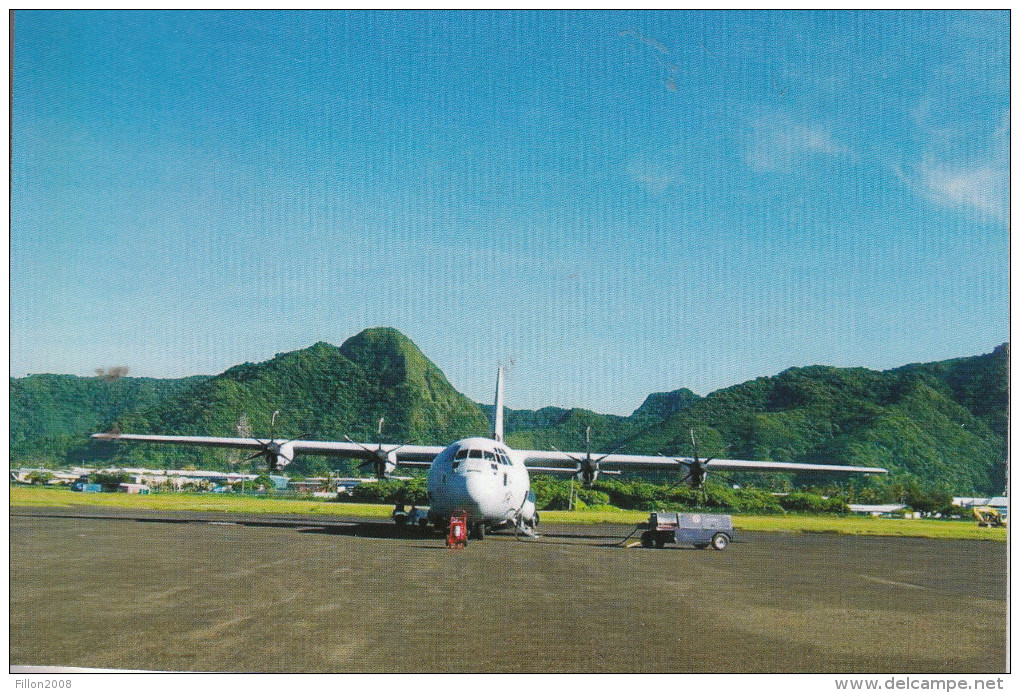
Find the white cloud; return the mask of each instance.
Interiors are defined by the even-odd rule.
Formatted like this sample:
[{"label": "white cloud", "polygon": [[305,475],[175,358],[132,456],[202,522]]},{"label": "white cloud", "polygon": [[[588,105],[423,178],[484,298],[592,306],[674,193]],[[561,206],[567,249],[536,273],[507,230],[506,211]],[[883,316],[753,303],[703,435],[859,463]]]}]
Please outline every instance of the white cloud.
[{"label": "white cloud", "polygon": [[928,151],[917,165],[905,169],[897,164],[891,166],[895,174],[914,191],[931,201],[945,207],[969,210],[1002,221],[1007,221],[1009,210],[1009,122],[1007,112],[1001,119],[987,141],[987,145],[977,151],[969,150],[963,155],[957,153],[961,148],[961,136],[949,136],[950,128],[928,125],[922,128],[928,137]]},{"label": "white cloud", "polygon": [[648,192],[655,195],[661,195],[677,181],[677,177],[670,166],[662,161],[652,160],[646,157],[639,156],[631,158],[627,165],[627,173],[630,180],[641,185]]},{"label": "white cloud", "polygon": [[797,123],[785,116],[771,118],[761,118],[752,123],[752,130],[747,153],[748,162],[756,171],[769,172],[791,170],[808,158],[819,156],[833,156],[847,154],[849,150],[835,140],[829,130],[819,125]]},{"label": "white cloud", "polygon": [[948,164],[925,161],[918,168],[915,188],[931,201],[944,206],[968,208],[1000,220],[1005,220],[1008,215],[1008,191],[1009,175],[1008,168],[989,165],[970,167],[960,167]]}]

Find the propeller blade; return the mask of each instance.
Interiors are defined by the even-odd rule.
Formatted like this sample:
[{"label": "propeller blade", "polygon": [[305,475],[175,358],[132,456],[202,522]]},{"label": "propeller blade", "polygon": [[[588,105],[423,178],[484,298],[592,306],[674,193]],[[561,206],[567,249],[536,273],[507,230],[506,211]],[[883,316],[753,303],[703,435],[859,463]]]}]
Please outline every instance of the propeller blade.
[{"label": "propeller blade", "polygon": [[660,451],[657,455],[664,458],[669,459],[675,462],[679,465],[683,465],[689,468],[694,464],[692,462],[683,458],[680,458],[665,454]]},{"label": "propeller blade", "polygon": [[282,445],[286,445],[288,444],[296,441],[300,439],[306,438],[311,434],[307,433],[303,433],[287,441]]},{"label": "propeller blade", "polygon": [[565,455],[577,464],[575,469],[575,473],[580,472],[583,464],[583,458],[579,458],[571,453],[564,452],[560,450],[554,446],[550,445],[551,448],[555,451]]},{"label": "propeller blade", "polygon": [[679,487],[688,483],[688,482],[692,477],[692,475],[689,471],[688,474],[682,477],[677,481],[672,484],[669,488],[670,492],[671,491]]},{"label": "propeller blade", "polygon": [[273,412],[271,419],[270,434],[270,441],[271,443],[275,441],[275,437],[274,433],[275,429],[275,421],[277,416],[281,411],[277,410]]},{"label": "propeller blade", "polygon": [[353,440],[348,436],[344,435],[345,440],[346,440],[350,443],[355,445],[359,447],[363,450],[373,455],[377,452],[373,450],[360,443]]},{"label": "propeller blade", "polygon": [[[393,453],[395,453],[398,449],[414,444],[417,440],[413,440],[400,444],[386,452],[387,455]],[[380,445],[380,450],[382,449],[382,445]]]},{"label": "propeller blade", "polygon": [[629,443],[625,443],[625,444],[618,447],[612,451],[603,455],[602,455],[595,460],[596,463],[600,462],[608,457],[621,451],[627,447]]},{"label": "propeller blade", "polygon": [[259,457],[263,456],[265,450],[261,450],[244,459],[241,463],[244,463]]}]

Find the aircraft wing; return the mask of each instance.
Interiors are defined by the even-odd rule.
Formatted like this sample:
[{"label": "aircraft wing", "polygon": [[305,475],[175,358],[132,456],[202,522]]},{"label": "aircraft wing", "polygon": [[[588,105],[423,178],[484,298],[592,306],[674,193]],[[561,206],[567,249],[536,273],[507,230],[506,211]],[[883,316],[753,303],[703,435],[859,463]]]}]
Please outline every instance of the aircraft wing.
[{"label": "aircraft wing", "polygon": [[444,446],[405,445],[328,441],[317,441],[276,439],[240,438],[200,436],[177,436],[115,433],[95,433],[91,437],[98,440],[118,441],[178,445],[190,445],[219,448],[229,448],[256,451],[266,450],[272,444],[284,447],[293,454],[312,454],[366,460],[376,457],[380,452],[384,455],[395,454],[401,466],[414,467],[428,467],[434,457],[444,450]]},{"label": "aircraft wing", "polygon": [[[887,470],[882,468],[841,465],[742,460],[713,459],[704,466],[708,471],[720,471],[739,472],[743,471],[842,474],[886,474]],[[591,457],[603,469],[676,469],[694,464],[694,458],[620,454],[599,455],[593,453]],[[576,473],[578,463],[585,459],[587,453],[550,451],[518,450],[517,454],[522,454],[529,470],[553,473]]]}]

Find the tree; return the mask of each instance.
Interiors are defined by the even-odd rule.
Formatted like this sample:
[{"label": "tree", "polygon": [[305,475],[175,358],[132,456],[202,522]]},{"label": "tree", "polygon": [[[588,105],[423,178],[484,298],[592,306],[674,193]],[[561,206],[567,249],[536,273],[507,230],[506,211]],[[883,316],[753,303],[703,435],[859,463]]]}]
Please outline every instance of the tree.
[{"label": "tree", "polygon": [[121,483],[126,483],[129,479],[129,475],[124,472],[97,472],[89,475],[89,483],[98,484],[103,486],[104,491],[116,491]]},{"label": "tree", "polygon": [[276,488],[274,482],[267,474],[261,474],[250,482],[250,488],[253,488],[257,492],[263,492],[269,494],[275,493]]},{"label": "tree", "polygon": [[42,471],[32,471],[26,478],[27,482],[33,485],[44,485],[53,479],[53,473]]}]

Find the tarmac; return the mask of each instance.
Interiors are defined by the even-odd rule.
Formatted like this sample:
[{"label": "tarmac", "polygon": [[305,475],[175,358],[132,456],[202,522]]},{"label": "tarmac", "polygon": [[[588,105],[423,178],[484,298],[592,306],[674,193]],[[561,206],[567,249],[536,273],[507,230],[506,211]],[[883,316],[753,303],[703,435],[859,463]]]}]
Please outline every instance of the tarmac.
[{"label": "tarmac", "polygon": [[670,546],[663,549],[626,548],[633,525],[541,526],[539,540],[494,535],[452,551],[438,535],[405,534],[387,522],[340,518],[20,507],[10,509],[10,665],[20,666],[208,672],[809,672],[987,673],[1007,671],[1007,548],[1005,542],[741,532],[725,552]]}]

